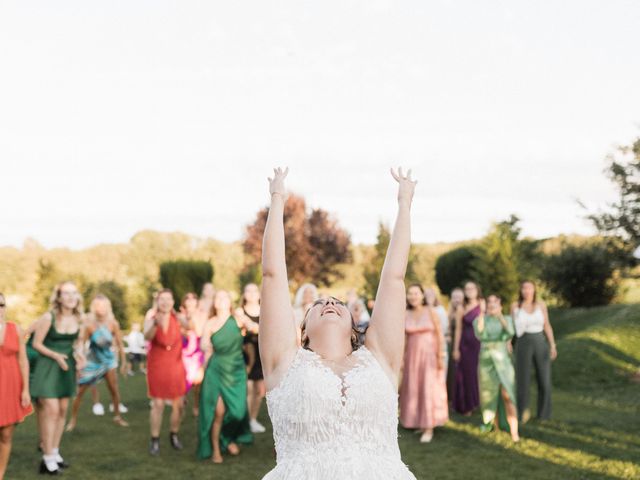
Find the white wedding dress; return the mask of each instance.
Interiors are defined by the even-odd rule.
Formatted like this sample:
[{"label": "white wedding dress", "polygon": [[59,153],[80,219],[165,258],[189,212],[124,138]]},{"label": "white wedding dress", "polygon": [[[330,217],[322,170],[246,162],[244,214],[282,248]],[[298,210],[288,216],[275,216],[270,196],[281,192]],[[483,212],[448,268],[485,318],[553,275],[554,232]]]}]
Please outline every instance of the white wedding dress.
[{"label": "white wedding dress", "polygon": [[312,351],[300,348],[280,384],[267,393],[267,404],[273,427],[277,458],[277,466],[262,479],[267,480],[416,480],[414,476],[402,462],[397,439],[398,419],[398,397],[396,388],[371,352],[364,346],[353,353],[356,365],[341,377],[325,364],[320,356]]}]

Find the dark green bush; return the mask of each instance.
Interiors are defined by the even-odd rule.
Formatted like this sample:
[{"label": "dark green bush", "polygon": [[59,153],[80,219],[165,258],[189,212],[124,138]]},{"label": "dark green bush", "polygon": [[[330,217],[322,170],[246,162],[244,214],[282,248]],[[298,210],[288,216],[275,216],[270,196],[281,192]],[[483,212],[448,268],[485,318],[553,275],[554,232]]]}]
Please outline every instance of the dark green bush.
[{"label": "dark green bush", "polygon": [[563,302],[572,307],[587,307],[610,304],[616,294],[619,283],[615,277],[615,259],[609,249],[600,244],[591,244],[580,246],[565,244],[559,253],[549,256],[546,261],[542,274],[543,280],[553,292],[559,296]]},{"label": "dark green bush", "polygon": [[113,314],[119,323],[121,329],[125,330],[129,328],[129,322],[126,305],[126,291],[125,287],[113,281],[102,281],[104,282],[91,283],[87,284],[83,290],[83,296],[85,308],[87,312],[89,311],[90,303],[96,295],[101,294],[109,298],[112,305]]},{"label": "dark green bush", "polygon": [[452,290],[457,287],[461,287],[464,282],[468,280],[475,280],[476,277],[474,269],[474,265],[478,257],[478,252],[476,247],[472,246],[461,246],[442,255],[437,259],[435,266],[435,277],[438,287],[443,294],[449,295]]},{"label": "dark green bush", "polygon": [[160,282],[163,288],[167,288],[171,289],[174,295],[176,308],[179,307],[181,299],[186,293],[191,292],[200,293],[205,283],[212,281],[214,274],[214,269],[210,262],[200,261],[179,260],[175,261],[163,262],[160,266]]}]

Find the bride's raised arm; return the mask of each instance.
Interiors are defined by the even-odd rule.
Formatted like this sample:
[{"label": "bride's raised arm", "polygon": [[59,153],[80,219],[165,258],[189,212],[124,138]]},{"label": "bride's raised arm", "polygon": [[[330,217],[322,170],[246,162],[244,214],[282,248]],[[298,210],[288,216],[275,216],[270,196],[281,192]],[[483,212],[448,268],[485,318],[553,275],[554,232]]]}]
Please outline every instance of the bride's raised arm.
[{"label": "bride's raised arm", "polygon": [[404,328],[404,322],[406,302],[404,281],[410,248],[411,241],[410,222],[410,210],[416,182],[411,179],[411,169],[405,177],[400,167],[397,173],[391,170],[392,177],[399,183],[398,198],[398,213],[387,251],[375,300],[369,328],[366,333],[365,344],[376,356],[380,360],[385,361],[393,373],[398,374],[400,370],[403,354],[405,333]]},{"label": "bride's raised arm", "polygon": [[283,220],[285,199],[285,193],[284,181],[288,173],[288,168],[284,171],[279,168],[274,170],[274,177],[269,179],[271,199],[263,240],[262,255],[262,282],[260,316],[259,346],[263,368],[267,377],[283,363],[291,359],[297,349],[296,330],[292,315],[285,257],[285,241]]}]

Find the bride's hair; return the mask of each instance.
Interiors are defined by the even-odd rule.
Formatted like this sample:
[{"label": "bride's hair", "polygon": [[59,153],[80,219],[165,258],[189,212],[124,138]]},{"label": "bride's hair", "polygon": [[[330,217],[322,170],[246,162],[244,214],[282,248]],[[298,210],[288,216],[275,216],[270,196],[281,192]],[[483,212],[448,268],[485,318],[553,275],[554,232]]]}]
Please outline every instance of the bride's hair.
[{"label": "bride's hair", "polygon": [[[359,349],[362,345],[359,340],[359,334],[361,333],[357,328],[352,314],[349,311],[351,320],[351,335],[350,339],[351,343],[352,351]],[[306,333],[306,325],[309,313],[312,307],[307,310],[307,311],[302,322],[301,327],[301,344],[304,349],[309,349],[309,339]],[[332,297],[333,298],[342,305],[346,307],[346,305],[341,301]]]}]

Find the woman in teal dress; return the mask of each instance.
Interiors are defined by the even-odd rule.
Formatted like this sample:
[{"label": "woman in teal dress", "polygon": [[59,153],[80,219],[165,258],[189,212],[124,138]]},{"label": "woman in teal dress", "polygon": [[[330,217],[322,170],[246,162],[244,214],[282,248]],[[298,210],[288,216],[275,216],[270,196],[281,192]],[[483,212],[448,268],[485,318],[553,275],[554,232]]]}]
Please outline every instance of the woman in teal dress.
[{"label": "woman in teal dress", "polygon": [[204,326],[201,346],[205,354],[206,368],[201,388],[198,431],[199,437],[197,455],[200,459],[211,458],[214,463],[222,463],[222,451],[228,451],[233,455],[239,454],[238,443],[249,444],[254,440],[251,432],[247,404],[247,376],[243,354],[243,340],[241,329],[245,328],[257,334],[257,324],[246,317],[234,318],[231,314],[231,300],[227,291],[217,291],[214,300],[213,315]]},{"label": "woman in teal dress", "polygon": [[55,287],[51,300],[51,311],[44,314],[36,325],[33,342],[33,347],[39,354],[35,365],[30,387],[32,398],[37,399],[40,431],[44,454],[40,467],[40,473],[58,474],[60,469],[68,466],[60,453],[60,444],[70,397],[76,394],[76,368],[80,369],[84,368],[84,357],[82,353],[82,344],[78,340],[83,317],[81,297],[75,285],[71,282],[63,282]]},{"label": "woman in teal dress", "polygon": [[508,343],[514,334],[514,325],[510,316],[503,316],[502,311],[501,299],[496,295],[490,295],[487,299],[487,314],[479,316],[474,322],[474,331],[481,344],[479,360],[479,372],[480,398],[483,421],[482,429],[489,432],[497,421],[500,428],[510,433],[513,441],[519,442],[517,414],[515,403],[515,372],[508,348]]},{"label": "woman in teal dress", "polygon": [[80,405],[85,392],[91,387],[104,378],[110,391],[115,412],[113,421],[120,426],[125,427],[129,426],[120,414],[120,396],[117,375],[118,360],[113,350],[114,344],[120,356],[121,374],[125,373],[126,358],[119,325],[113,314],[110,300],[104,294],[98,294],[91,302],[90,311],[81,338],[83,343],[89,342],[89,347],[85,368],[79,371],[78,380],[79,391],[73,402],[70,420],[66,428],[67,433],[73,431],[76,425]]}]

